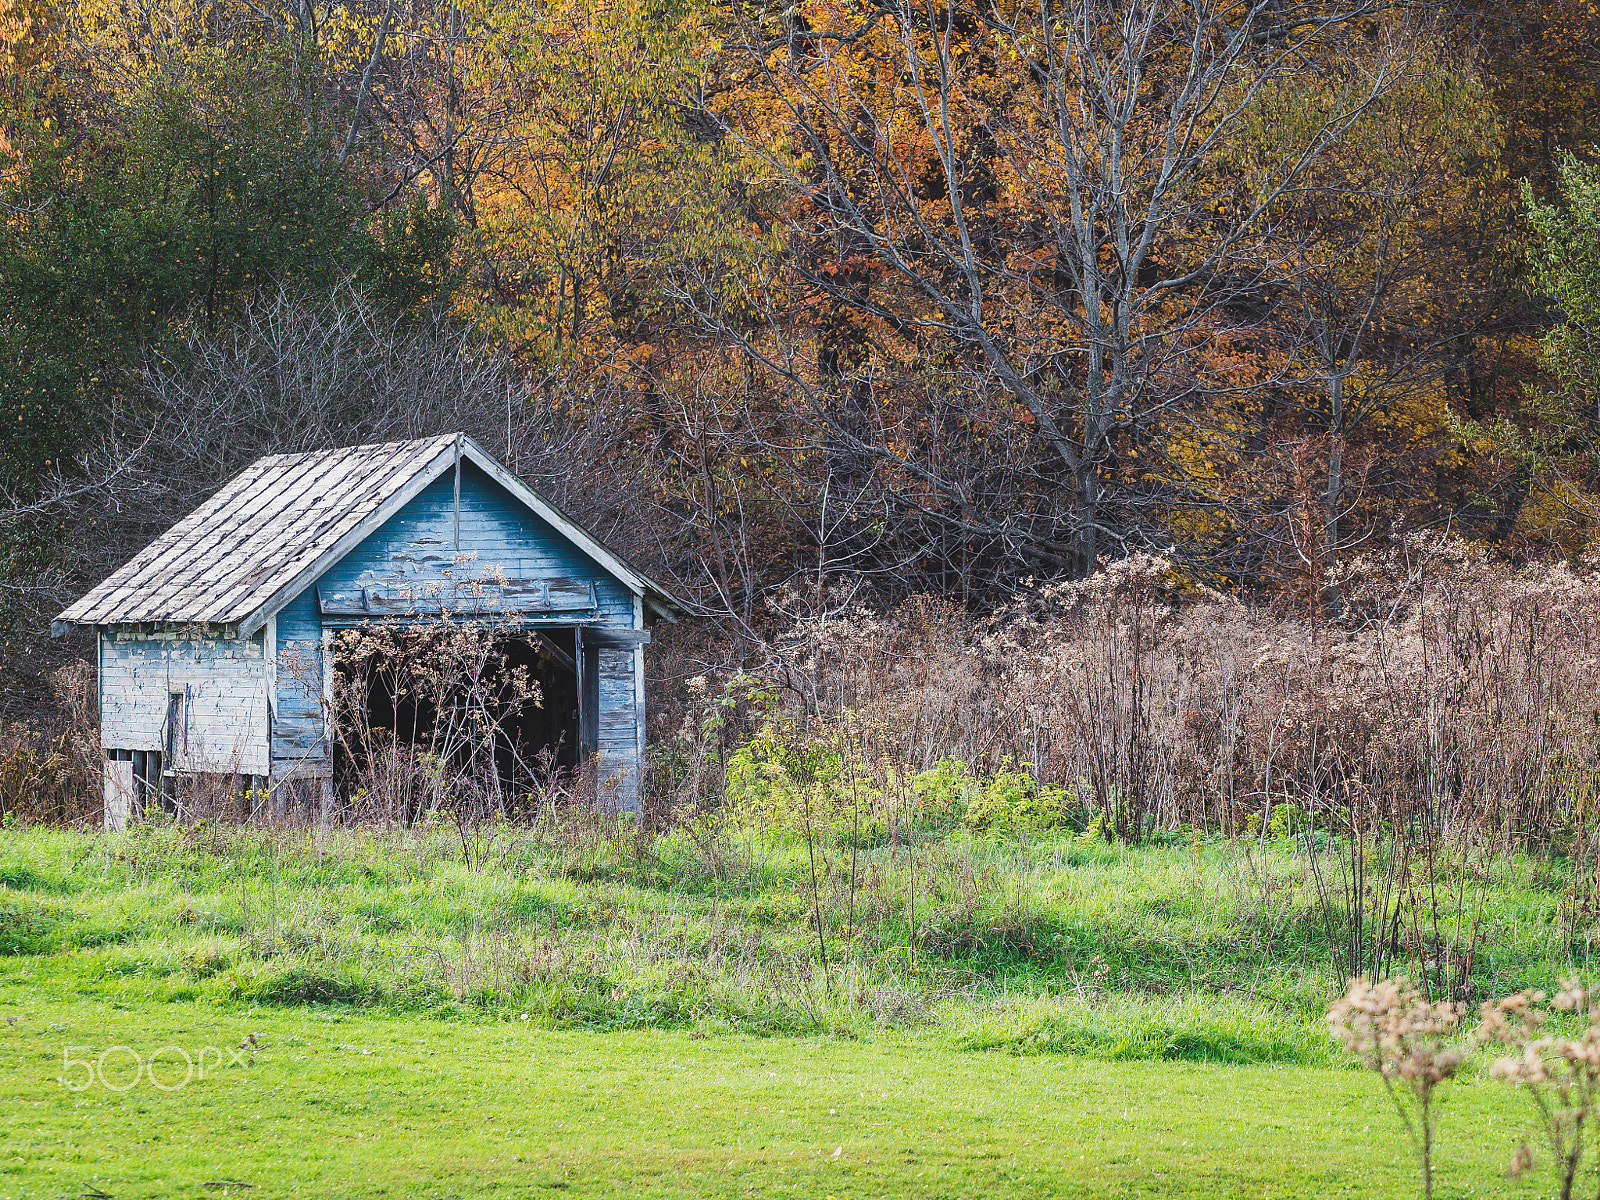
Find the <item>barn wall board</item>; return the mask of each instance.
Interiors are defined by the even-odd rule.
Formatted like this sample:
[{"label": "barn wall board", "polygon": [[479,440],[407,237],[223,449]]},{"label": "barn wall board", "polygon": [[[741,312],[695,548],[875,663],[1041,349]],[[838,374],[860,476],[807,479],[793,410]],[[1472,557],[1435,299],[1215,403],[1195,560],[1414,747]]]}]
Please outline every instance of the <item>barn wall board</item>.
[{"label": "barn wall board", "polygon": [[[103,748],[171,753],[165,764],[169,770],[229,773],[267,774],[269,762],[268,713],[271,674],[261,636],[242,641],[229,638],[219,629],[195,630],[123,625],[102,632],[100,684]],[[174,694],[182,694],[183,728],[168,730],[168,718]]]}]

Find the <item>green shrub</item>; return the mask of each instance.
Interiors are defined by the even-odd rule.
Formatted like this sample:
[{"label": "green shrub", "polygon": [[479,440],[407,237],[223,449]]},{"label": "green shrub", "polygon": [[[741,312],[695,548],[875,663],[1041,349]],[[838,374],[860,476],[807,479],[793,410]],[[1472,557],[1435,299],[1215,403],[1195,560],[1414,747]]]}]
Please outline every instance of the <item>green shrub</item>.
[{"label": "green shrub", "polygon": [[884,792],[855,756],[847,756],[827,740],[809,740],[799,737],[786,720],[776,716],[765,723],[755,737],[728,756],[725,801],[734,817],[777,832],[817,839],[838,845],[867,845],[879,843],[888,835]]},{"label": "green shrub", "polygon": [[[1267,822],[1266,834],[1269,838],[1284,839],[1305,835],[1311,832],[1311,820],[1303,809],[1287,803],[1280,803],[1271,807]],[[1261,836],[1262,813],[1253,812],[1246,815],[1244,832],[1248,836]]]},{"label": "green shrub", "polygon": [[55,948],[54,928],[56,923],[49,911],[36,901],[6,889],[0,889],[0,956],[47,954]]},{"label": "green shrub", "polygon": [[304,965],[292,965],[245,982],[238,990],[240,998],[268,1005],[292,1005],[308,1003],[336,1003],[354,1005],[377,1002],[381,997],[368,985],[360,981],[337,978],[328,972]]},{"label": "green shrub", "polygon": [[957,1043],[966,1049],[1000,1049],[1019,1054],[1070,1054],[1107,1061],[1186,1061],[1237,1064],[1269,1063],[1324,1066],[1338,1061],[1318,1020],[1291,1021],[1269,1005],[1198,993],[1183,997],[1163,998],[1123,995],[1088,1004],[1069,997],[1042,1000],[1014,1009],[1000,1009],[957,1037]]},{"label": "green shrub", "polygon": [[918,815],[931,824],[944,825],[963,819],[982,790],[971,769],[964,761],[947,756],[933,767],[912,777],[911,785],[918,802]]},{"label": "green shrub", "polygon": [[1008,759],[1004,760],[999,770],[985,782],[968,805],[964,820],[971,828],[1002,834],[1027,834],[1059,829],[1068,826],[1071,811],[1078,804],[1075,789],[1064,789],[1040,785],[1026,772],[1013,768]]}]

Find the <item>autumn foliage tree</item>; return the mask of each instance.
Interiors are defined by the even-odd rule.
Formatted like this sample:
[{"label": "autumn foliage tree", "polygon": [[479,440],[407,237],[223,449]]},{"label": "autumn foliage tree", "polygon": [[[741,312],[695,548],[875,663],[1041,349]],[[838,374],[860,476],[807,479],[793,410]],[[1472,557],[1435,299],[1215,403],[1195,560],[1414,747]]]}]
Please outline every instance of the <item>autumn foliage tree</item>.
[{"label": "autumn foliage tree", "polygon": [[[1359,79],[1370,69],[1363,55],[1380,54],[1397,68],[1392,85],[1277,200],[1256,251],[1261,255],[1255,293],[1233,309],[1234,336],[1222,349],[1237,385],[1195,407],[1161,439],[1176,499],[1170,521],[1180,547],[1222,579],[1273,576],[1323,611],[1337,615],[1340,597],[1324,580],[1336,563],[1409,518],[1437,510],[1441,496],[1436,470],[1454,455],[1445,382],[1491,310],[1492,278],[1466,236],[1484,208],[1485,184],[1493,181],[1500,133],[1485,89],[1441,51],[1450,39],[1438,29],[1411,30],[1408,50],[1358,44],[1339,67]],[[1262,103],[1256,138],[1263,144],[1310,118],[1330,97],[1288,88]]]},{"label": "autumn foliage tree", "polygon": [[[748,75],[719,109],[726,128],[787,184],[788,252],[755,306],[771,316],[762,332],[734,333],[746,353],[775,375],[817,432],[819,473],[828,484],[847,462],[842,491],[859,498],[868,527],[883,506],[940,529],[927,568],[1089,572],[1103,552],[1163,539],[1150,480],[1130,463],[1149,451],[1160,423],[1233,384],[1217,376],[1210,354],[1237,321],[1231,310],[1271,280],[1269,241],[1283,217],[1281,203],[1404,78],[1415,40],[1402,17],[1372,10],[1259,4],[1082,4],[1068,13],[1037,4],[855,7],[816,3],[753,20],[741,33]],[[1315,99],[1269,139],[1258,136],[1272,104],[1310,89]],[[1365,69],[1328,82],[1319,66],[1356,52]]]},{"label": "autumn foliage tree", "polygon": [[[0,547],[11,578],[55,578],[49,497],[98,484],[91,448],[140,444],[162,417],[136,393],[155,368],[183,370],[186,348],[245,327],[266,296],[316,312],[348,292],[402,328],[457,329],[509,369],[505,444],[554,423],[608,431],[604,447],[586,440],[586,478],[627,478],[630,507],[648,493],[653,565],[753,646],[776,590],[825,606],[864,587],[884,598],[930,589],[982,607],[1031,576],[1081,576],[1126,551],[1156,547],[1214,585],[1338,617],[1343,599],[1326,582],[1355,551],[1415,529],[1456,529],[1514,556],[1583,553],[1597,524],[1593,381],[1582,364],[1583,309],[1548,255],[1584,246],[1595,221],[1584,182],[1600,122],[1594,10],[1582,0],[1543,0],[1429,10],[1371,0],[1077,0],[804,0],[792,6],[647,0],[0,0],[0,514]],[[37,615],[11,609],[8,629],[37,628]]]}]

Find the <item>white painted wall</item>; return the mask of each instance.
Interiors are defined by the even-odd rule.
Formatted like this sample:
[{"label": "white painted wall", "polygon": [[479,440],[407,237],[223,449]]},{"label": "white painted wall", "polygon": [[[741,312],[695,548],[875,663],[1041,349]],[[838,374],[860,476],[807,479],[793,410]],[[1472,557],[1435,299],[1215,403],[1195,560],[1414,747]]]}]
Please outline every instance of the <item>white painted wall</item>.
[{"label": "white painted wall", "polygon": [[176,731],[174,760],[163,764],[169,770],[267,775],[269,771],[268,707],[272,672],[262,635],[243,641],[223,637],[220,629],[201,631],[117,626],[102,633],[100,682],[102,745],[107,749],[167,751],[169,698],[175,691],[185,694],[185,727]]}]

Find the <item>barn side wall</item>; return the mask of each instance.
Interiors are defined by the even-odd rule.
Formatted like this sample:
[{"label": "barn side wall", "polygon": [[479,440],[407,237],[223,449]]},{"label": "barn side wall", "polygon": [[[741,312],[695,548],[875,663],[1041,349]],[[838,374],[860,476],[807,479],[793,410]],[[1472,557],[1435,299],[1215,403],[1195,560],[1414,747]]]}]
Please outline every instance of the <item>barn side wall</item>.
[{"label": "barn side wall", "polygon": [[272,778],[276,783],[293,773],[324,773],[330,761],[324,719],[324,692],[328,675],[322,626],[313,586],[278,612],[274,624],[276,663],[276,701],[271,742]]},{"label": "barn side wall", "polygon": [[596,751],[597,777],[603,796],[614,795],[616,803],[625,811],[636,811],[638,807],[641,762],[640,731],[643,727],[642,703],[635,696],[635,658],[643,652],[636,647],[625,649],[601,648],[598,652],[599,714]]},{"label": "barn side wall", "polygon": [[[243,642],[222,636],[224,631],[125,626],[102,631],[100,653],[101,738],[105,750],[161,751],[168,771],[265,774],[268,768],[269,699],[271,671],[261,633]],[[181,695],[182,727],[170,731],[167,725],[174,695]]]},{"label": "barn side wall", "polygon": [[[455,479],[447,472],[276,614],[277,690],[272,738],[273,778],[325,770],[329,755],[322,689],[327,679],[326,638],[332,634],[319,609],[318,593],[360,594],[364,587],[392,595],[397,587],[416,595],[450,594],[475,580],[559,578],[593,586],[598,611],[579,615],[549,614],[547,623],[560,626],[579,620],[632,628],[642,627],[641,611],[632,591],[468,461],[462,464],[459,551],[455,539]],[[602,651],[598,755],[602,776],[617,780],[617,799],[628,809],[636,808],[640,760],[638,728],[642,728],[642,697],[638,695],[636,649]]]}]

